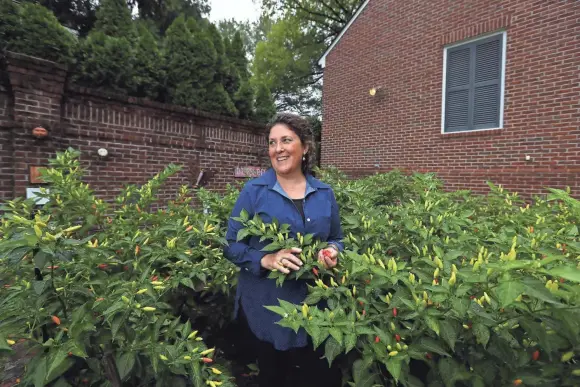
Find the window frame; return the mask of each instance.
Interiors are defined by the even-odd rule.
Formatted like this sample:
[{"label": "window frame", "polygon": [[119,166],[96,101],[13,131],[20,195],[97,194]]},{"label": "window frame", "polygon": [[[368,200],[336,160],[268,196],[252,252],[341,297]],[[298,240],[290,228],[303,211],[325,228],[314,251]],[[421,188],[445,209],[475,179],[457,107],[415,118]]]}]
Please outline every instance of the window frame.
[{"label": "window frame", "polygon": [[[507,40],[507,31],[502,30],[491,33],[482,35],[445,46],[443,52],[443,72],[442,95],[441,126],[441,134],[470,133],[470,132],[485,131],[503,129],[504,127],[504,111],[505,89],[505,76],[506,62]],[[445,119],[447,95],[447,59],[449,50],[464,46],[476,44],[481,41],[488,40],[496,38],[501,35],[501,46],[500,83],[499,126],[488,128],[478,128],[459,130],[446,130],[445,125]]]}]

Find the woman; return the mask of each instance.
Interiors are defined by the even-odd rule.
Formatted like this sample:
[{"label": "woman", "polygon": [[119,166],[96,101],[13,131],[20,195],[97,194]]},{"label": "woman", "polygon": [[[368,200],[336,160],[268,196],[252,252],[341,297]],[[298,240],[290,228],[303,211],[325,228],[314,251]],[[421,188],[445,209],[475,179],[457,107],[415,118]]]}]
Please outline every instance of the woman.
[{"label": "woman", "polygon": [[229,244],[224,255],[241,269],[238,282],[234,314],[239,316],[240,321],[251,333],[257,353],[260,371],[259,384],[264,387],[287,385],[301,386],[340,387],[340,372],[334,367],[330,370],[326,359],[321,359],[323,345],[315,353],[304,329],[297,332],[275,324],[281,317],[263,307],[278,304],[280,299],[296,304],[301,304],[307,295],[306,281],[285,281],[282,287],[276,287],[275,280],[268,279],[268,272],[274,269],[287,274],[300,268],[303,264],[297,255],[301,249],[283,250],[269,254],[261,250],[268,242],[252,236],[237,242],[236,237],[242,225],[233,219],[244,209],[252,216],[257,213],[265,223],[269,223],[275,218],[282,224],[290,224],[291,236],[311,234],[317,239],[328,242],[328,247],[318,252],[318,260],[329,269],[336,266],[339,252],[343,249],[342,236],[338,207],[332,189],[310,175],[308,165],[310,148],[307,141],[309,123],[297,115],[284,113],[276,116],[268,126],[268,151],[272,167],[261,176],[248,182],[242,190],[229,220],[226,238]]}]

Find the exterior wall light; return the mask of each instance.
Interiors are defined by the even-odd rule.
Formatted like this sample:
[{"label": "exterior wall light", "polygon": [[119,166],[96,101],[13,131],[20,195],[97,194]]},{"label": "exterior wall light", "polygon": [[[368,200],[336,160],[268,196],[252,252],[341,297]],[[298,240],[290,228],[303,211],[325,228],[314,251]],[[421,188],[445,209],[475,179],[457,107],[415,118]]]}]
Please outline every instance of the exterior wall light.
[{"label": "exterior wall light", "polygon": [[98,149],[98,155],[102,157],[106,157],[108,154],[108,153],[107,149],[103,148],[99,148],[101,149]]},{"label": "exterior wall light", "polygon": [[36,127],[32,130],[32,134],[34,137],[39,139],[48,137],[48,131],[44,127],[38,126],[40,127]]}]

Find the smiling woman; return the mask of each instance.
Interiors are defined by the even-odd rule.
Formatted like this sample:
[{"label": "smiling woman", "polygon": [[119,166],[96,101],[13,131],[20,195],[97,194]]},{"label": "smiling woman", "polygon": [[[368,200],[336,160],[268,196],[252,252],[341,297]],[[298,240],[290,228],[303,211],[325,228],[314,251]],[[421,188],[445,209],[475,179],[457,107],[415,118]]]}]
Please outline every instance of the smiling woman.
[{"label": "smiling woman", "polygon": [[245,210],[251,218],[257,213],[265,222],[276,218],[280,223],[290,225],[290,236],[312,234],[316,240],[327,242],[327,247],[318,252],[318,261],[329,269],[337,266],[338,254],[343,248],[339,211],[332,188],[311,176],[309,166],[308,121],[296,115],[285,113],[276,116],[267,127],[268,151],[272,167],[261,176],[248,182],[242,190],[230,217],[226,237],[228,244],[224,252],[227,258],[242,269],[239,276],[236,298],[235,313],[255,343],[260,371],[260,386],[289,385],[328,387],[340,386],[340,370],[330,369],[321,354],[311,349],[312,344],[304,330],[294,331],[276,324],[281,318],[263,306],[276,304],[281,300],[301,305],[307,294],[307,284],[305,280],[286,281],[278,287],[275,280],[267,277],[272,269],[287,274],[300,269],[303,264],[298,255],[302,252],[299,248],[281,250],[271,254],[261,251],[270,241],[262,241],[257,237],[247,237],[238,241],[237,236],[242,226],[236,219]]}]

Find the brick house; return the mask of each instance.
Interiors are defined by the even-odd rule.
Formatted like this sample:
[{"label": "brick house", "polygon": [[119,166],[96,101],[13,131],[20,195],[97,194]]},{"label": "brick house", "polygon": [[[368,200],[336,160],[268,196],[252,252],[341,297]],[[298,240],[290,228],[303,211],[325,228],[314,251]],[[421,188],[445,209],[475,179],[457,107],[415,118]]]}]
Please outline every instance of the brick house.
[{"label": "brick house", "polygon": [[444,181],[448,189],[470,189],[481,194],[488,190],[486,181],[490,181],[527,196],[544,193],[544,187],[570,187],[578,193],[580,186],[580,0],[366,0],[318,62],[324,69],[322,146],[321,161],[324,166],[333,165],[354,176],[399,168],[407,171],[436,172]]}]

